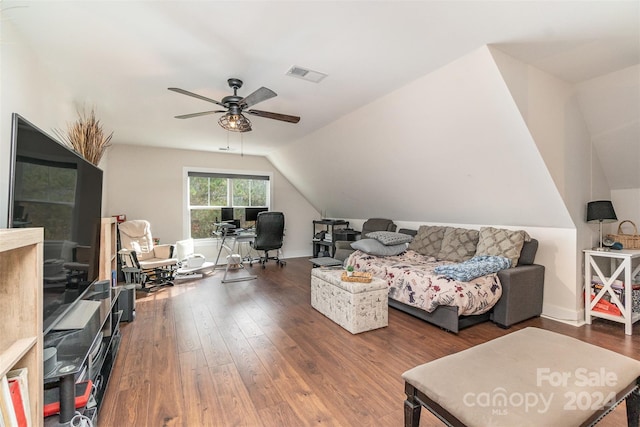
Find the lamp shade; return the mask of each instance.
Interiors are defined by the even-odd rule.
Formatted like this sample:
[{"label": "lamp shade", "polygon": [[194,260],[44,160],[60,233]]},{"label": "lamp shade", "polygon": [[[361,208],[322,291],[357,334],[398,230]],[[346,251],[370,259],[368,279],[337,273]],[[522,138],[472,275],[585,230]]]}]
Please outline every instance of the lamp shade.
[{"label": "lamp shade", "polygon": [[592,201],[587,204],[587,222],[591,223],[594,222],[598,222],[609,223],[617,221],[617,217],[615,212],[611,201],[602,200],[600,201]]}]

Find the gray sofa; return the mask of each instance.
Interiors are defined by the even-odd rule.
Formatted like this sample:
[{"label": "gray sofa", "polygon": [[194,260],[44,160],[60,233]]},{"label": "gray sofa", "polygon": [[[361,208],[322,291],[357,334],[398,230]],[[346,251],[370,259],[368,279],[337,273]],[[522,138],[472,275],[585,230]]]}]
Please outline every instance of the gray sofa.
[{"label": "gray sofa", "polygon": [[[502,288],[502,294],[500,298],[490,311],[479,315],[459,316],[457,307],[441,305],[435,310],[431,312],[389,298],[389,305],[454,333],[466,327],[489,320],[503,328],[507,328],[514,324],[540,315],[542,311],[545,266],[535,264],[535,257],[538,247],[538,240],[531,239],[523,242],[518,254],[516,266],[497,272]],[[419,242],[411,248],[426,256],[429,250],[420,246]],[[467,250],[472,251],[476,250],[477,239],[475,243],[469,242]],[[398,232],[415,235],[415,231],[402,229]],[[414,241],[426,237],[419,234]],[[433,235],[427,237],[434,241]]]}]

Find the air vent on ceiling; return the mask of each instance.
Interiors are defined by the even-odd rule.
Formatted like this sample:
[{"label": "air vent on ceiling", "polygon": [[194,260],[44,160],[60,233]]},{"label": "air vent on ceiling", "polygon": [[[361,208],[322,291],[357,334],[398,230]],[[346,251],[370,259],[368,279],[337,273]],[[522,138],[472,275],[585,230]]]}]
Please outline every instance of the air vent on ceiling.
[{"label": "air vent on ceiling", "polygon": [[327,77],[327,74],[307,69],[294,65],[288,70],[286,74],[290,76],[299,78],[316,83],[320,82],[323,78]]}]

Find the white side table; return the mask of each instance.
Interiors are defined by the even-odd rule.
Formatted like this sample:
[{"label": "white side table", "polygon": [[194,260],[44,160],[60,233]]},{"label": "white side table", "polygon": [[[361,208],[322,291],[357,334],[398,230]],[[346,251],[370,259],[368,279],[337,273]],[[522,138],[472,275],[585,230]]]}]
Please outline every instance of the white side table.
[{"label": "white side table", "polygon": [[[640,312],[633,311],[633,285],[633,278],[640,273],[640,250],[618,250],[608,251],[584,250],[585,256],[585,319],[587,324],[591,324],[592,317],[603,318],[625,324],[625,334],[632,335],[632,325],[640,319]],[[620,309],[621,315],[614,315],[594,310],[596,303],[602,299],[605,295],[609,295],[610,301]],[[624,305],[620,300],[611,286],[616,279],[624,281]],[[611,274],[608,278],[601,270],[596,262],[599,258],[604,259],[609,258],[611,266]],[[595,274],[602,282],[603,286],[591,301],[592,286],[592,278]]]}]

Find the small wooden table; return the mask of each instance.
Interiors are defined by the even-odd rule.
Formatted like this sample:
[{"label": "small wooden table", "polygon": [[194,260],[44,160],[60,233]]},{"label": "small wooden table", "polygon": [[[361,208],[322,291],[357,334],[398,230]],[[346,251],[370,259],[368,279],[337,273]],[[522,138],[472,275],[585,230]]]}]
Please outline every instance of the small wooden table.
[{"label": "small wooden table", "polygon": [[613,408],[626,399],[628,425],[638,427],[640,419],[640,361],[564,335],[533,327],[529,327],[468,349],[413,368],[404,373],[406,399],[404,405],[405,427],[418,427],[422,405],[449,426],[497,426],[509,427],[522,425],[533,426],[592,426],[609,413]]}]

